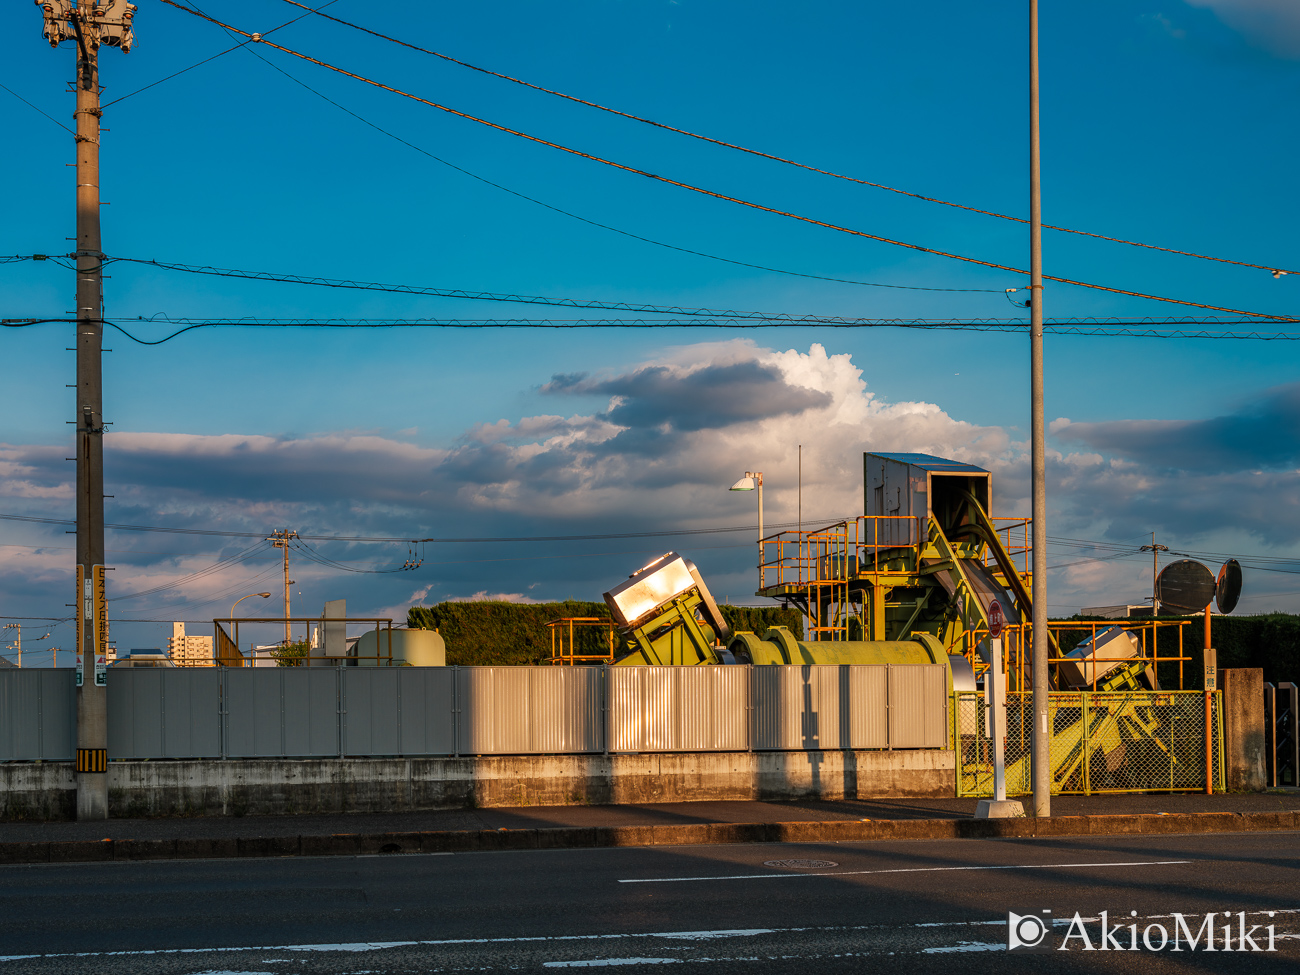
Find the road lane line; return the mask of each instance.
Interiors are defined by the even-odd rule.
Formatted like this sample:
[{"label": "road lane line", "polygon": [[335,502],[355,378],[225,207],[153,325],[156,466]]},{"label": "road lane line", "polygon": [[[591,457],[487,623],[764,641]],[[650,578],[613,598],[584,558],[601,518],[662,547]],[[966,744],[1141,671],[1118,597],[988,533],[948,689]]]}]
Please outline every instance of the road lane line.
[{"label": "road lane line", "polygon": [[800,877],[832,877],[937,872],[1051,869],[1099,867],[1135,867],[1186,864],[1194,862],[1189,860],[1159,861],[999,865],[911,868],[824,872],[774,873],[740,875],[618,879],[619,883],[629,884],[739,880],[784,879]]},{"label": "road lane line", "polygon": [[653,957],[628,957],[630,958],[601,959],[543,962],[543,968],[598,967],[655,964],[666,964],[681,963],[683,959],[675,958]]}]

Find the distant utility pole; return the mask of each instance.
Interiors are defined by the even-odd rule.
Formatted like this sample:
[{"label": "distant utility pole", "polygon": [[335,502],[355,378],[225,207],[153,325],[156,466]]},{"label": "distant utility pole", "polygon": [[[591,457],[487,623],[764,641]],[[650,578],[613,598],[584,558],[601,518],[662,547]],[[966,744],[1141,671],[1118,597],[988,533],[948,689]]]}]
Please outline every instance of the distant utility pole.
[{"label": "distant utility pole", "polygon": [[1169,552],[1168,546],[1160,545],[1155,542],[1155,535],[1154,530],[1151,534],[1152,538],[1152,544],[1141,546],[1140,551],[1151,551],[1153,556],[1152,597],[1152,617],[1158,616],[1159,603],[1157,589],[1158,567],[1158,556],[1160,552]]},{"label": "distant utility pole", "polygon": [[17,667],[21,669],[22,665],[22,623],[11,623],[2,625],[4,629],[16,629],[16,636],[15,641],[5,648],[7,650],[17,650]]},{"label": "distant utility pole", "polygon": [[1038,21],[1038,0],[1029,0],[1030,51],[1030,216],[1031,408],[1032,554],[1032,701],[1033,719],[1031,769],[1034,817],[1050,817],[1051,792],[1049,704],[1049,657],[1050,639],[1047,608],[1045,433],[1043,358],[1043,288],[1041,234]]},{"label": "distant utility pole", "polygon": [[289,621],[291,614],[291,607],[290,588],[294,583],[289,577],[289,558],[288,554],[290,539],[298,539],[298,532],[286,529],[275,530],[268,538],[275,548],[283,549],[284,607],[285,630],[284,643],[287,647],[291,642],[291,625]]},{"label": "distant utility pole", "polygon": [[92,593],[98,565],[101,579],[104,560],[102,371],[102,265],[99,205],[100,88],[98,78],[98,52],[100,45],[115,46],[128,53],[133,41],[132,22],[136,7],[124,0],[36,0],[44,15],[44,36],[55,49],[64,41],[73,41],[77,50],[75,130],[76,162],[76,415],[76,558],[82,585],[76,599],[81,640],[75,651],[94,667],[95,679],[80,682],[77,691],[77,816],[83,820],[104,819],[108,816],[106,691],[99,662],[105,650],[102,639],[105,628],[85,614],[99,605],[101,593]]}]

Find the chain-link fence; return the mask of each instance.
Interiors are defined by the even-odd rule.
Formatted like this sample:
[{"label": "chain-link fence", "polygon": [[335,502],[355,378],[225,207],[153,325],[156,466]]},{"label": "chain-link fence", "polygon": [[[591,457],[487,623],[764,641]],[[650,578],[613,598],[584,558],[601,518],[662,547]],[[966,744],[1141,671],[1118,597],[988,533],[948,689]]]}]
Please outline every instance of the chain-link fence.
[{"label": "chain-link fence", "polygon": [[[1206,784],[1206,728],[1204,695],[1198,691],[1109,693],[1097,692],[1053,693],[1049,695],[1051,790],[1053,794],[1202,790]],[[960,692],[954,695],[953,731],[957,762],[957,792],[959,796],[991,796],[993,792],[993,758],[986,698],[977,692]],[[1010,694],[1006,706],[1005,757],[1006,790],[1008,795],[1031,794],[1032,711],[1030,694]],[[1222,706],[1221,694],[1213,695],[1210,742],[1213,787],[1218,792],[1224,790]]]}]

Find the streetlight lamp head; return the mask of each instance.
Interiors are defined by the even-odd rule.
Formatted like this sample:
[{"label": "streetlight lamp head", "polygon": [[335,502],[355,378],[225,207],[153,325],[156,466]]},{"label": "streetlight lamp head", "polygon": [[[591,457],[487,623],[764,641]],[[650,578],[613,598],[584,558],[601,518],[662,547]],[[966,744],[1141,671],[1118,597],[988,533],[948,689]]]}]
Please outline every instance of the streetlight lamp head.
[{"label": "streetlight lamp head", "polygon": [[728,489],[731,491],[751,491],[755,489],[755,480],[753,476],[747,473],[746,476],[740,479]]},{"label": "streetlight lamp head", "polygon": [[269,591],[256,594],[263,598],[268,598],[272,595]]}]

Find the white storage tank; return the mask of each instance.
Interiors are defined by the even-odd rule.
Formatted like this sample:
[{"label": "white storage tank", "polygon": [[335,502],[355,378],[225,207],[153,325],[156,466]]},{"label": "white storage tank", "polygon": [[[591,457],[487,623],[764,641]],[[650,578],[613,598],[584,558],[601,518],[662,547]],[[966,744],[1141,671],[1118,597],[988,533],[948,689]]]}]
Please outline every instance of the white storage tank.
[{"label": "white storage tank", "polygon": [[[359,666],[387,666],[388,635],[391,631],[392,666],[445,666],[445,643],[439,633],[433,630],[400,628],[394,627],[389,631],[386,627],[377,631],[372,629],[362,634],[349,654],[357,659],[353,662]],[[376,649],[377,641],[380,659],[376,660]]]}]

